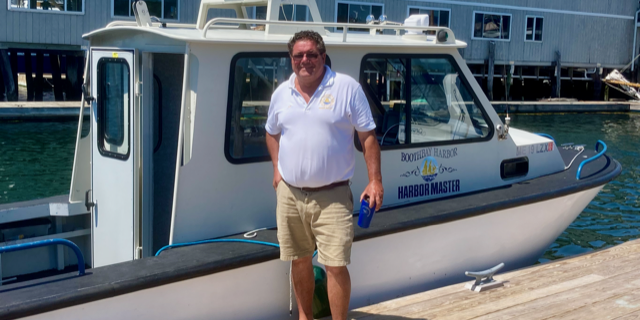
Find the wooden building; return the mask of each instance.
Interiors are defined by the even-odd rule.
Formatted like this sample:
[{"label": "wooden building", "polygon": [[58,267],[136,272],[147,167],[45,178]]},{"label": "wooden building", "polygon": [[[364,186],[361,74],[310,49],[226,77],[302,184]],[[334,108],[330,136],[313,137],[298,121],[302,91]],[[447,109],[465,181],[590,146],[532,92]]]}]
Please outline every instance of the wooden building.
[{"label": "wooden building", "polygon": [[[601,98],[600,78],[610,70],[623,68],[638,54],[640,41],[636,41],[638,0],[474,0],[470,1],[454,0],[317,0],[323,21],[365,23],[367,16],[373,15],[376,20],[383,15],[390,21],[402,22],[411,14],[429,14],[432,25],[447,26],[453,30],[457,38],[468,43],[468,47],[461,52],[479,81],[493,100],[520,99],[531,100],[547,96],[552,97],[565,96],[597,100]],[[43,69],[50,70],[53,82],[62,75],[75,81],[76,75],[66,76],[68,67],[74,73],[83,66],[69,57],[84,56],[85,41],[81,39],[82,34],[105,26],[112,21],[134,19],[130,7],[130,0],[0,0],[8,3],[0,8],[0,57],[4,86],[0,86],[0,94],[5,90],[8,100],[13,98],[9,84],[20,73],[36,72]],[[168,22],[195,23],[199,7],[199,0],[146,0],[150,14]],[[282,7],[281,20],[306,20],[309,16],[305,7],[288,5]],[[212,10],[210,16],[236,16],[232,10]],[[264,18],[265,8],[249,8],[250,16]],[[636,63],[626,73],[635,78]],[[32,66],[24,62],[25,53],[32,57]],[[28,87],[31,80],[26,76]],[[71,98],[78,98],[72,92]]]}]

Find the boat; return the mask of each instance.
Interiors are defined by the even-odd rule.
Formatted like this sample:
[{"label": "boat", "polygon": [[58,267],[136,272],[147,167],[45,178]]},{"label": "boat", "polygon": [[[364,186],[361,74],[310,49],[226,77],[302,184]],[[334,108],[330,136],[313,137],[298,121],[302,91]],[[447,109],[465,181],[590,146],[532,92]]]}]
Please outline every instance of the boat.
[{"label": "boat", "polygon": [[[82,36],[90,42],[81,109],[91,109],[88,125],[80,118],[69,198],[49,203],[32,203],[28,206],[76,218],[73,229],[62,225],[46,239],[26,237],[18,246],[64,235],[83,238],[78,255],[85,256],[88,269],[64,273],[0,286],[0,319],[27,317],[34,319],[283,319],[291,314],[290,264],[279,260],[275,224],[276,198],[271,185],[273,169],[266,149],[264,125],[271,93],[292,74],[286,43],[299,30],[316,30],[324,36],[330,68],[359,80],[370,103],[380,144],[383,182],[386,193],[384,204],[367,229],[356,227],[351,262],[352,290],[351,309],[463,281],[466,271],[482,270],[503,263],[505,271],[532,265],[609,181],[621,173],[621,164],[606,154],[606,144],[599,140],[594,149],[572,143],[558,145],[552,137],[509,127],[508,114],[504,121],[498,116],[457,50],[467,47],[449,28],[424,25],[425,17],[396,24],[373,16],[367,24],[323,23],[314,0],[202,0],[196,25],[167,23],[150,18],[143,1],[135,2],[136,21],[118,21]],[[313,21],[278,21],[280,7],[293,4],[307,6]],[[358,156],[351,189],[359,195],[368,182],[363,156]],[[238,18],[207,18],[208,10],[216,8],[233,9]],[[267,5],[267,20],[248,19],[247,8]],[[66,256],[60,246],[72,243],[51,242]],[[83,223],[90,224],[90,232],[82,229]],[[6,252],[2,264],[11,263]],[[362,150],[355,138],[354,149]]]}]

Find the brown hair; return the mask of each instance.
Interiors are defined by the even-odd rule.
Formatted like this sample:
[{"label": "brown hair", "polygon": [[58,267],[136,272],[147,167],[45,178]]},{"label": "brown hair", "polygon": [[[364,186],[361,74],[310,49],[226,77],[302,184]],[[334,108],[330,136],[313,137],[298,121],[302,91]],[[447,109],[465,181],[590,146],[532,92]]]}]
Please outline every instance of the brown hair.
[{"label": "brown hair", "polygon": [[289,53],[292,54],[293,48],[296,42],[302,40],[307,40],[315,42],[317,48],[321,54],[325,53],[326,51],[325,45],[322,36],[318,33],[314,31],[308,30],[304,30],[306,31],[301,31],[294,34],[292,38],[289,40],[288,45]]}]

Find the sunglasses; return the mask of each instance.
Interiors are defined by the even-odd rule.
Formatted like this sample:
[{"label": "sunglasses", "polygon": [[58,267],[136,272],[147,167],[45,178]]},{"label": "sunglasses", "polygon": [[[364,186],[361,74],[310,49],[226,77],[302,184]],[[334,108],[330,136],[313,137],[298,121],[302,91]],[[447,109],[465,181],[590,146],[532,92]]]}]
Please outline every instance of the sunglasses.
[{"label": "sunglasses", "polygon": [[299,53],[301,54],[292,55],[292,58],[296,63],[302,61],[306,54],[307,60],[312,61],[313,61],[317,60],[320,56],[320,54],[316,53],[305,53],[307,54]]}]

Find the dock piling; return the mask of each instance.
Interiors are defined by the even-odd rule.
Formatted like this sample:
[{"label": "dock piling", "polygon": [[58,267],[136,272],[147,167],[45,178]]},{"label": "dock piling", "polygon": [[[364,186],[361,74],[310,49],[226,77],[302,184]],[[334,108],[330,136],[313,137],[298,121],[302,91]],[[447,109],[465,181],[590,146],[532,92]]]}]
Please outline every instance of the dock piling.
[{"label": "dock piling", "polygon": [[17,84],[14,80],[11,64],[8,53],[8,49],[0,49],[0,63],[3,80],[5,91],[7,101],[17,101],[18,99]]},{"label": "dock piling", "polygon": [[561,68],[562,70],[561,63],[561,55],[560,51],[556,51],[555,54],[556,59],[555,64],[556,69],[555,70],[555,82],[553,88],[552,96],[556,98],[562,97],[561,96]]},{"label": "dock piling", "polygon": [[27,101],[33,101],[34,99],[34,90],[32,60],[31,51],[28,50],[24,52],[25,58],[25,74],[27,90]]},{"label": "dock piling", "polygon": [[60,62],[59,55],[51,52],[49,55],[49,60],[52,72],[53,88],[55,99],[57,101],[64,101],[63,88],[61,77]]},{"label": "dock piling", "polygon": [[34,100],[37,101],[43,101],[43,64],[44,66],[43,59],[43,53],[39,51],[36,54],[36,72],[35,91],[35,95]]}]

